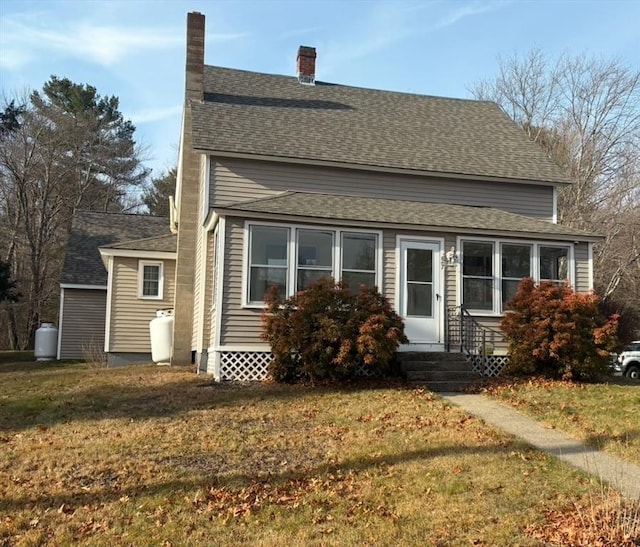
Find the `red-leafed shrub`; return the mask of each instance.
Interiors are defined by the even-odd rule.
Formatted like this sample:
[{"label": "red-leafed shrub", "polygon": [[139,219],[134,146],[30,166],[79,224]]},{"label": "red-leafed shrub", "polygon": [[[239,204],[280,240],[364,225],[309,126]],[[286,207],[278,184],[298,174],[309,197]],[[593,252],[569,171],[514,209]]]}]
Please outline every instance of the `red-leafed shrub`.
[{"label": "red-leafed shrub", "polygon": [[263,315],[263,338],[270,343],[274,358],[269,369],[270,375],[275,381],[292,382],[301,380],[342,379],[353,378],[358,372],[358,368],[363,365],[373,374],[382,374],[388,371],[399,344],[407,342],[402,320],[393,310],[387,299],[375,288],[360,287],[358,292],[353,292],[342,282],[335,283],[332,278],[324,278],[314,283],[307,289],[286,300],[281,299],[275,286],[268,291],[265,299],[267,306]]},{"label": "red-leafed shrub", "polygon": [[566,284],[558,284],[548,281],[536,285],[531,278],[522,281],[515,296],[508,304],[508,311],[500,323],[509,345],[509,364],[506,372],[518,375],[541,375],[551,378],[560,378],[572,380],[594,380],[608,373],[610,354],[617,346],[617,315],[605,318],[599,310],[599,298],[593,293],[578,293]]}]

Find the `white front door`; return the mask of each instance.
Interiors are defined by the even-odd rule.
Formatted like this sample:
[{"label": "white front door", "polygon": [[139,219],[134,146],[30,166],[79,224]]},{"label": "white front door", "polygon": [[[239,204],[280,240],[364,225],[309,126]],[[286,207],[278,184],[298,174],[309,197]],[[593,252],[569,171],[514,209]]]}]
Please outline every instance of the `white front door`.
[{"label": "white front door", "polygon": [[437,242],[425,242],[410,240],[400,240],[400,314],[405,322],[405,333],[409,340],[410,344],[438,344],[442,342],[441,322],[443,298],[440,275],[440,261],[441,245]]}]

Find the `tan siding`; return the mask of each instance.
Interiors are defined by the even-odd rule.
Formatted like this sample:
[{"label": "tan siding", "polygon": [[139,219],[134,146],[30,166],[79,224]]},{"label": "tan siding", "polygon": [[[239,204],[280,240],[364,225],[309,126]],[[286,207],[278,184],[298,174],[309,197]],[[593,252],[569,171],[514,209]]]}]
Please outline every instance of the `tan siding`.
[{"label": "tan siding", "polygon": [[88,345],[95,346],[101,352],[104,348],[106,305],[106,290],[64,289],[63,315],[60,336],[61,336],[60,359],[80,359],[84,357],[83,346]]},{"label": "tan siding", "polygon": [[212,348],[216,346],[216,313],[217,291],[221,288],[217,287],[218,277],[218,269],[220,267],[220,261],[221,257],[216,257],[217,249],[217,236],[220,230],[218,225],[210,236],[211,254],[211,276],[212,276],[210,285],[211,289],[211,302],[210,311],[208,315],[210,323],[209,330],[209,347]]},{"label": "tan siding", "polygon": [[202,155],[200,161],[199,194],[197,206],[196,239],[194,270],[193,305],[193,312],[192,335],[191,346],[193,350],[200,351],[203,340],[198,340],[198,334],[200,333],[206,310],[202,308],[200,300],[204,289],[203,284],[207,281],[202,276],[201,260],[206,260],[205,237],[207,236],[202,228],[204,222],[203,213],[205,194],[207,190],[206,177],[206,156]]},{"label": "tan siding", "polygon": [[389,230],[383,233],[383,284],[383,293],[395,308],[396,306],[396,264],[397,260],[396,247],[396,232]]},{"label": "tan siding", "polygon": [[368,172],[333,168],[295,165],[270,162],[233,159],[212,159],[210,201],[211,205],[224,205],[246,200],[254,200],[288,190],[372,197],[391,199],[492,207],[537,218],[551,220],[553,213],[553,191],[551,187],[532,184],[523,184],[462,180]]},{"label": "tan siding", "polygon": [[138,298],[138,259],[114,257],[110,342],[109,352],[150,352],[149,322],[156,316],[156,309],[172,308],[174,304],[175,260],[164,260],[163,275],[164,279],[163,294],[163,300],[150,300]]},{"label": "tan siding", "polygon": [[205,237],[205,253],[204,260],[206,260],[205,273],[205,278],[203,282],[203,290],[205,291],[204,300],[204,318],[203,337],[202,341],[203,349],[207,349],[211,334],[212,313],[213,285],[213,233],[208,232]]},{"label": "tan siding", "polygon": [[576,274],[576,291],[585,292],[590,289],[590,277],[589,262],[588,243],[582,243],[574,246],[574,255]]},{"label": "tan siding", "polygon": [[261,343],[261,309],[245,309],[241,308],[242,298],[242,266],[243,254],[244,222],[236,218],[226,218],[225,254],[223,312],[221,328],[221,345],[240,345]]}]

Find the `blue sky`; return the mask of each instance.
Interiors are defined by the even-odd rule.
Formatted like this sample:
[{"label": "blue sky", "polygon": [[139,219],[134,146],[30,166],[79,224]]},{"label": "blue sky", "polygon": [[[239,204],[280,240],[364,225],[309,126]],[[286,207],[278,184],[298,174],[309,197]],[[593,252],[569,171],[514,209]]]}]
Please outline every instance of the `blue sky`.
[{"label": "blue sky", "polygon": [[185,13],[196,10],[206,15],[206,64],[294,76],[296,51],[300,44],[317,47],[317,79],[342,84],[440,96],[469,97],[472,84],[497,74],[498,57],[527,52],[536,46],[553,58],[565,53],[585,53],[617,59],[637,71],[640,67],[640,0],[529,0],[461,0],[457,1],[397,0],[217,0],[213,1],[193,0],[74,0],[58,1],[0,0],[0,87],[5,96],[40,88],[51,75],[70,78],[73,82],[93,84],[101,95],[118,95],[122,112],[137,125],[136,138],[149,148],[147,165],[157,174],[176,163],[184,82]]}]

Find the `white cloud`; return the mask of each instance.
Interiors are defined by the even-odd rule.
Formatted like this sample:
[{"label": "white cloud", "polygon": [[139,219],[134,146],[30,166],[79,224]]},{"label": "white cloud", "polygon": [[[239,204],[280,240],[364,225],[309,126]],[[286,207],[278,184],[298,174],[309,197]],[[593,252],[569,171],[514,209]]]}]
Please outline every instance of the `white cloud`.
[{"label": "white cloud", "polygon": [[181,114],[182,110],[182,104],[178,104],[173,106],[167,107],[154,108],[144,109],[133,113],[125,114],[125,118],[130,119],[135,125],[159,121],[173,117]]},{"label": "white cloud", "polygon": [[469,4],[460,4],[450,13],[440,19],[430,30],[441,29],[455,24],[464,18],[493,11],[505,5],[507,3],[503,1],[496,2],[473,2]]},{"label": "white cloud", "polygon": [[66,56],[83,59],[105,66],[110,66],[136,51],[166,49],[181,45],[184,39],[181,31],[166,29],[158,29],[106,26],[92,24],[84,22],[77,23],[67,22],[65,27],[51,28],[44,26],[37,27],[12,19],[5,19],[2,23],[3,28],[1,45],[3,50],[9,49],[10,55],[2,55],[2,66],[9,68],[18,68],[33,59],[49,53],[56,53]]}]

